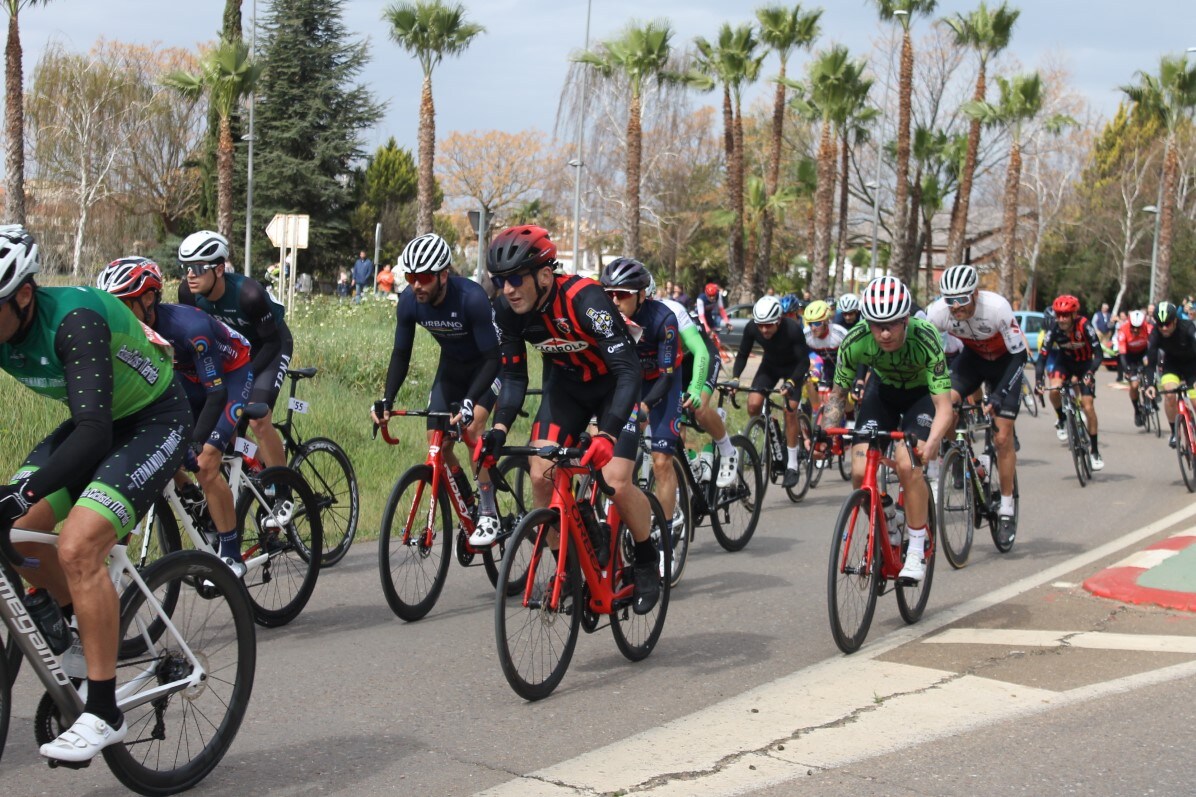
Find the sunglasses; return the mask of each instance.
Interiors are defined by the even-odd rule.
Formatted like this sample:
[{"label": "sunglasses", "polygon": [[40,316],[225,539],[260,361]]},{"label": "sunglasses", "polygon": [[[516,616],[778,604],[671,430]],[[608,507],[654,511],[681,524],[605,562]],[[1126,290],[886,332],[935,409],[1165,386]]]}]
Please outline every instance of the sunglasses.
[{"label": "sunglasses", "polygon": [[944,296],[945,303],[950,307],[963,307],[968,305],[972,302],[972,298],[969,294],[964,296]]},{"label": "sunglasses", "polygon": [[526,271],[505,275],[491,275],[491,280],[497,290],[501,291],[508,284],[514,288],[520,288],[527,277],[531,276],[531,272]]},{"label": "sunglasses", "polygon": [[427,286],[435,282],[438,273],[432,272],[423,272],[421,273],[405,273],[404,276],[408,285],[414,285]]},{"label": "sunglasses", "polygon": [[882,323],[868,321],[868,327],[875,333],[891,333],[905,325],[906,319]]},{"label": "sunglasses", "polygon": [[820,328],[826,325],[827,321],[808,321],[808,326],[812,328]]},{"label": "sunglasses", "polygon": [[636,291],[624,290],[617,290],[613,289],[606,291],[607,295],[616,301],[619,301],[635,297],[637,293]]},{"label": "sunglasses", "polygon": [[1069,313],[1056,313],[1056,320],[1071,320],[1075,313],[1067,312]]},{"label": "sunglasses", "polygon": [[207,271],[215,268],[217,264],[199,263],[181,264],[181,269],[184,276],[189,274],[200,277]]},{"label": "sunglasses", "polygon": [[767,328],[771,329],[776,327],[779,325],[779,321],[775,321],[771,322],[757,322],[757,328]]}]

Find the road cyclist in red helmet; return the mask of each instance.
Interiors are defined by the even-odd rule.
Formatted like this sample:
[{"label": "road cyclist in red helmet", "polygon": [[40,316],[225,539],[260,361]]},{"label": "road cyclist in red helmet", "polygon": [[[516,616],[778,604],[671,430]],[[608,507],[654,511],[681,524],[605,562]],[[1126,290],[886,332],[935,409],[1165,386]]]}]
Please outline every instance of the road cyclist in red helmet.
[{"label": "road cyclist in red helmet", "polygon": [[717,332],[729,323],[729,318],[722,299],[720,286],[714,282],[709,282],[696,300],[696,309],[699,321],[705,332],[713,338],[717,338]]},{"label": "road cyclist in red helmet", "polygon": [[1087,420],[1087,429],[1091,442],[1090,464],[1093,471],[1100,471],[1104,466],[1098,447],[1098,421],[1094,406],[1095,390],[1095,376],[1102,362],[1102,351],[1097,333],[1086,317],[1080,314],[1080,304],[1078,298],[1068,293],[1056,298],[1052,304],[1055,320],[1044,336],[1036,369],[1036,385],[1041,389],[1045,377],[1049,376],[1051,391],[1050,400],[1057,416],[1056,433],[1061,442],[1068,440],[1059,388],[1067,381],[1076,380],[1081,382],[1081,405]]}]

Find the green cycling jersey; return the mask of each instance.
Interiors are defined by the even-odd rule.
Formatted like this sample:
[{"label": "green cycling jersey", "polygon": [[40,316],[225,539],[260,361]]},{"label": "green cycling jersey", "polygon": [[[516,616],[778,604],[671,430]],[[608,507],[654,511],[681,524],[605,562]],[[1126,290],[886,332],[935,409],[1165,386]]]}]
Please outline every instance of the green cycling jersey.
[{"label": "green cycling jersey", "polygon": [[905,340],[900,348],[892,352],[885,352],[879,346],[866,323],[855,324],[840,345],[834,381],[835,386],[850,390],[856,373],[861,366],[870,366],[884,385],[900,389],[927,388],[931,394],[941,394],[950,392],[951,385],[940,334],[933,324],[923,319],[910,317]]}]

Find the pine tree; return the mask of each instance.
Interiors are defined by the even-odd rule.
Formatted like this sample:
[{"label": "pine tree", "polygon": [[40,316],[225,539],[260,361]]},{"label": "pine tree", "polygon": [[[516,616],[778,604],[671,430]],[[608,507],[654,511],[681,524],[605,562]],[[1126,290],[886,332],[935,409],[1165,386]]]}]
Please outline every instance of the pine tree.
[{"label": "pine tree", "polygon": [[[355,81],[368,58],[366,42],[351,41],[343,20],[344,0],[273,0],[265,16],[259,50],[264,70],[258,89],[255,113],[255,173],[254,224],[260,231],[276,213],[302,213],[310,215],[309,248],[301,253],[300,270],[328,270],[352,259],[350,217],[354,203],[352,180],[354,163],[363,159],[363,134],[381,117],[382,107],[367,88]],[[263,235],[255,246],[255,262],[277,257]]]}]

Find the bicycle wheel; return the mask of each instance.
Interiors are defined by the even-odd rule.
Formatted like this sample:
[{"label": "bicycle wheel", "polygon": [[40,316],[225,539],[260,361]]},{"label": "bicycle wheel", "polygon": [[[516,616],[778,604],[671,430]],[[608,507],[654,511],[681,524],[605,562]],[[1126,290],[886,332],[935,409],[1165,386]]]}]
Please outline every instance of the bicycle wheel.
[{"label": "bicycle wheel", "polygon": [[[550,531],[558,525],[557,513],[551,509],[541,508],[529,512],[516,527],[501,566],[495,606],[495,632],[499,658],[504,676],[514,691],[526,700],[538,700],[547,696],[556,688],[568,667],[578,638],[582,612],[582,575],[575,554],[570,551],[566,567],[566,582],[561,586],[559,604],[555,609],[550,605],[557,572],[557,560],[547,544]],[[512,575],[527,573],[527,585],[512,596],[509,590]]]},{"label": "bicycle wheel", "polygon": [[[527,457],[506,457],[498,463],[498,469],[513,492],[495,492],[495,499],[501,526],[501,531],[496,544],[482,550],[483,563],[491,585],[497,586],[500,566],[511,534],[523,515],[533,507],[530,467]],[[510,580],[509,588],[516,592],[522,589],[525,573]]]},{"label": "bicycle wheel", "polygon": [[936,511],[943,551],[952,567],[958,569],[965,566],[969,558],[974,535],[975,521],[974,493],[971,481],[971,475],[963,450],[951,445],[944,456],[940,468]]},{"label": "bicycle wheel", "polygon": [[1081,487],[1086,486],[1087,480],[1086,459],[1087,455],[1083,448],[1079,428],[1079,421],[1074,413],[1067,413],[1066,427],[1068,439],[1068,446],[1071,453],[1075,470]]},{"label": "bicycle wheel", "polygon": [[[922,616],[930,594],[933,580],[935,562],[937,551],[937,527],[933,495],[927,482],[928,501],[927,514],[928,519],[924,558],[926,571],[924,578],[915,584],[902,584],[899,579],[896,583],[897,601],[901,617],[908,625],[915,622]],[[906,547],[902,547],[902,554],[904,557]],[[907,539],[905,545],[909,545]]]},{"label": "bicycle wheel", "polygon": [[1161,438],[1162,431],[1161,426],[1161,422],[1158,402],[1153,399],[1150,403],[1149,416],[1152,420],[1152,424],[1157,438]]},{"label": "bicycle wheel", "polygon": [[813,460],[806,446],[812,439],[812,429],[809,418],[803,413],[798,413],[799,438],[798,443],[798,482],[793,488],[786,488],[786,493],[791,502],[798,503],[804,498],[811,485]]},{"label": "bicycle wheel", "polygon": [[1039,410],[1039,406],[1032,389],[1029,384],[1023,376],[1021,384],[1021,397],[1023,405],[1031,417],[1037,417]]},{"label": "bicycle wheel", "polygon": [[870,512],[870,493],[859,488],[849,496],[837,518],[831,547],[828,571],[828,606],[831,630],[835,641],[840,650],[849,654],[859,649],[867,634],[875,609],[881,564],[879,546],[870,545],[872,530]]},{"label": "bicycle wheel", "polygon": [[[178,521],[165,498],[160,496],[154,502],[152,516],[146,516],[150,523],[142,525],[140,533],[126,540],[128,558],[140,572],[167,554],[182,550]],[[141,656],[147,648],[139,634],[128,638],[121,637],[119,653],[121,657]],[[159,600],[166,614],[172,614],[181,587],[175,582],[167,585]],[[157,639],[166,627],[159,617],[152,622],[150,630],[152,638]]]},{"label": "bicycle wheel", "polygon": [[852,476],[851,469],[850,452],[850,448],[846,448],[843,452],[838,455],[837,460],[838,468],[840,476],[843,481],[850,481]]},{"label": "bicycle wheel", "polygon": [[1181,475],[1188,492],[1196,492],[1196,457],[1193,453],[1191,431],[1185,418],[1177,417],[1175,429],[1177,441],[1176,449]]},{"label": "bicycle wheel", "polygon": [[1080,461],[1085,473],[1086,480],[1091,481],[1093,474],[1090,457],[1092,449],[1091,440],[1087,427],[1086,415],[1081,411],[1076,414],[1076,421],[1078,433],[1078,438],[1083,454]]},{"label": "bicycle wheel", "polygon": [[0,656],[0,759],[1,761],[6,743],[11,711],[11,687],[13,679],[9,672],[6,656]]},{"label": "bicycle wheel", "polygon": [[767,490],[768,484],[778,476],[774,473],[770,442],[765,413],[750,419],[744,429],[742,435],[748,439],[756,451],[764,484],[761,494],[761,499]]},{"label": "bicycle wheel", "polygon": [[379,545],[379,563],[382,588],[389,606],[396,615],[409,622],[423,618],[434,605],[445,583],[452,554],[452,521],[447,493],[443,488],[436,502],[439,507],[439,527],[432,511],[432,468],[427,465],[417,465],[405,472],[393,489],[383,513]]},{"label": "bicycle wheel", "polygon": [[[736,481],[728,488],[716,488],[714,505],[711,513],[712,529],[719,544],[728,551],[738,551],[747,545],[755,531],[759,518],[766,483],[762,473],[762,465],[754,447],[745,435],[733,435],[730,440],[738,453],[738,467]],[[719,464],[719,453],[716,447],[714,466],[716,474]]]},{"label": "bicycle wheel", "polygon": [[[636,615],[630,605],[623,606],[610,615],[612,635],[620,652],[630,661],[639,661],[649,656],[658,641],[663,629],[668,606],[672,575],[671,568],[672,558],[670,548],[659,543],[666,527],[666,518],[656,495],[648,493],[647,497],[651,508],[652,526],[651,534],[658,542],[659,561],[659,598],[654,608],[645,615]],[[615,582],[625,586],[633,584],[634,542],[630,531],[624,524],[620,524],[620,544],[615,565]]]},{"label": "bicycle wheel", "polygon": [[[178,591],[178,601],[169,616],[180,637],[167,633],[152,639],[146,630],[159,619],[136,584],[126,588],[121,599],[120,627],[123,639],[140,629],[148,654],[117,661],[117,694],[130,732],[123,743],[106,748],[102,754],[113,773],[126,787],[145,795],[169,795],[192,788],[218,765],[238,732],[252,692],[256,665],[254,617],[242,584],[227,567],[205,552],[182,551],[171,553],[146,568],[140,575],[158,600],[171,591]],[[199,683],[138,704],[139,695],[187,677],[193,670],[187,647],[206,671]]]},{"label": "bicycle wheel", "polygon": [[[267,628],[284,625],[295,619],[311,597],[319,574],[320,556],[312,554],[323,550],[321,515],[316,509],[316,500],[307,484],[299,474],[284,465],[264,469],[254,479],[258,495],[251,489],[244,490],[237,504],[237,527],[243,530],[242,555],[248,569],[244,579],[256,621]],[[285,511],[283,496],[288,496],[293,505],[290,519],[280,529],[266,522],[277,523],[276,516]]]},{"label": "bicycle wheel", "polygon": [[326,438],[313,438],[304,442],[288,465],[303,476],[314,495],[320,514],[324,543],[321,567],[330,567],[343,559],[355,538],[360,508],[357,477],[348,455],[336,442]]},{"label": "bicycle wheel", "polygon": [[[693,522],[691,500],[684,470],[688,465],[675,454],[669,458],[676,482],[674,509],[668,525],[671,541],[671,575],[670,586],[675,587],[679,582],[686,563],[689,545],[693,535]],[[655,497],[655,472],[649,467],[649,474],[644,491]]]}]

